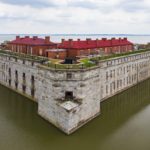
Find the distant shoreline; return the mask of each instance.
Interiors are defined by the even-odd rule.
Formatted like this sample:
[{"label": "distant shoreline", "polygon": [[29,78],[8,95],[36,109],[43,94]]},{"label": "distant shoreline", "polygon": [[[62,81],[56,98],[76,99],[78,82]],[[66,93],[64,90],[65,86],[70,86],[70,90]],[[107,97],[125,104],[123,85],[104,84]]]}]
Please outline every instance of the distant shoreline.
[{"label": "distant shoreline", "polygon": [[38,36],[42,35],[40,36],[44,35],[59,36],[150,36],[150,34],[32,34],[34,33],[29,34],[25,34],[21,33],[22,34],[17,34],[13,33],[15,34],[0,34],[1,35],[5,36],[6,35],[40,35]]},{"label": "distant shoreline", "polygon": [[41,37],[50,36],[52,41],[56,42],[60,42],[63,39],[67,39],[65,40],[72,39],[76,40],[79,39],[84,39],[88,38],[95,39],[107,38],[110,39],[114,37],[117,38],[121,38],[119,37],[123,38],[126,37],[131,41],[134,43],[139,44],[146,44],[150,42],[150,33],[149,35],[147,34],[148,35],[141,34],[0,34],[0,43],[4,42],[5,41],[9,41],[15,39],[17,35],[21,36],[19,37],[30,36],[36,36]]}]

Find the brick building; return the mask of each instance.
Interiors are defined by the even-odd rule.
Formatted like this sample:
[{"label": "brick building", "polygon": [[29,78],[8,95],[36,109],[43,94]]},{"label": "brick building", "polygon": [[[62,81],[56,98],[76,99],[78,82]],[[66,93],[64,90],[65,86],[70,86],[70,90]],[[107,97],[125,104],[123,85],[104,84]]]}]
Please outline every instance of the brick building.
[{"label": "brick building", "polygon": [[109,40],[105,38],[102,38],[100,41],[99,39],[93,40],[89,39],[83,40],[78,39],[77,41],[73,41],[72,39],[66,40],[62,39],[62,41],[59,45],[58,47],[62,49],[66,49],[67,51],[67,57],[78,57],[91,55],[96,54],[100,54],[102,52],[106,53],[104,54],[121,53],[130,51],[134,49],[134,47],[133,43],[132,43],[125,38],[121,39],[122,38],[117,39],[113,38]]},{"label": "brick building", "polygon": [[49,58],[57,59],[61,59],[64,60],[67,56],[67,51],[64,49],[50,49],[46,51],[47,53]]},{"label": "brick building", "polygon": [[40,38],[36,37],[38,36],[33,36],[32,38],[28,36],[26,36],[22,38],[20,36],[16,36],[16,39],[8,43],[8,48],[14,52],[18,52],[28,54],[34,55],[45,56],[47,57],[48,55],[49,54],[45,51],[48,49],[56,48],[57,46],[58,45],[50,41],[50,37],[48,36],[44,38],[46,39]]},{"label": "brick building", "polygon": [[48,36],[44,38],[46,39],[40,38],[36,36],[32,37],[26,36],[23,38],[17,36],[16,39],[8,43],[8,48],[13,51],[28,54],[41,56],[45,56],[51,58],[58,59],[75,58],[79,58],[84,56],[94,55],[98,55],[102,53],[107,54],[118,53],[122,53],[130,51],[134,49],[134,44],[129,41],[125,38],[121,39],[122,38],[116,39],[115,38],[109,39],[103,38],[99,40],[100,39],[92,40],[91,39],[81,40],[79,39],[75,41],[71,39],[67,40],[62,39],[61,43],[54,43],[50,41],[50,37]]}]

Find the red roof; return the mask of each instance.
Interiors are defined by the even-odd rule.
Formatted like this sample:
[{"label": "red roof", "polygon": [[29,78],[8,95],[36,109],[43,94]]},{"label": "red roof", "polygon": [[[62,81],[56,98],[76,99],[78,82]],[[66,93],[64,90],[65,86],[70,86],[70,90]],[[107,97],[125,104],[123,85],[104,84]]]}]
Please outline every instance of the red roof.
[{"label": "red roof", "polygon": [[50,37],[45,37],[45,39],[41,38],[39,38],[35,36],[31,38],[31,37],[26,36],[26,37],[21,38],[19,37],[15,37],[17,38],[9,43],[12,44],[18,44],[33,45],[53,45],[56,44],[50,41]]},{"label": "red roof", "polygon": [[60,43],[58,47],[64,49],[87,49],[98,48],[109,47],[118,46],[133,45],[133,43],[131,43],[131,42],[126,39],[128,38],[120,39],[122,38],[117,39],[113,38],[110,40],[108,40],[104,38],[100,40],[97,39],[97,40],[86,39],[88,40],[81,40],[75,41],[71,40],[71,39],[67,41],[63,40],[62,43]]}]

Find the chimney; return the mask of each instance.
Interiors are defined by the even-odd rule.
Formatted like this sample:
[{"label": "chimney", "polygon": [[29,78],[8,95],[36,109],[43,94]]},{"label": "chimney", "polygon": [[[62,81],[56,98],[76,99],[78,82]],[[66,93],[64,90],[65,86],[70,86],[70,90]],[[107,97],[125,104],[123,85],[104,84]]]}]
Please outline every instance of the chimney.
[{"label": "chimney", "polygon": [[73,44],[73,39],[69,39],[69,46],[72,46]]},{"label": "chimney", "polygon": [[63,47],[64,45],[64,43],[65,39],[61,39],[61,43]]},{"label": "chimney", "polygon": [[96,39],[96,45],[98,48],[99,40],[99,39]]},{"label": "chimney", "polygon": [[50,43],[50,36],[46,36],[45,38],[45,42],[46,44]]},{"label": "chimney", "polygon": [[110,40],[115,40],[115,37],[114,37]]},{"label": "chimney", "polygon": [[124,40],[127,41],[127,38],[125,36]]},{"label": "chimney", "polygon": [[108,39],[106,38],[102,38],[103,41],[106,41]]},{"label": "chimney", "polygon": [[20,39],[20,36],[16,36],[16,40]]},{"label": "chimney", "polygon": [[61,43],[64,43],[65,39],[61,39]]},{"label": "chimney", "polygon": [[33,38],[35,41],[38,37],[39,36],[33,36]]},{"label": "chimney", "polygon": [[87,38],[86,40],[88,45],[91,40],[91,38]]}]

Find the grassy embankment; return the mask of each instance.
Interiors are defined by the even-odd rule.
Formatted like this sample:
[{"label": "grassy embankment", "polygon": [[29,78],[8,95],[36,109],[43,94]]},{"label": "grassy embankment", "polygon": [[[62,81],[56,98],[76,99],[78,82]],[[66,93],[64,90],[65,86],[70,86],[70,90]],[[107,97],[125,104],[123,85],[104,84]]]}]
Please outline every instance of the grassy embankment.
[{"label": "grassy embankment", "polygon": [[141,50],[135,51],[124,53],[118,54],[114,54],[106,56],[101,56],[97,57],[87,58],[80,59],[78,64],[62,64],[61,65],[60,60],[56,60],[54,59],[50,60],[48,64],[47,63],[48,67],[50,67],[58,69],[76,69],[89,68],[97,66],[97,64],[99,61],[106,60],[113,58],[121,57],[130,55],[135,54],[141,53],[145,52],[150,51],[149,49],[144,49],[146,50]]}]

